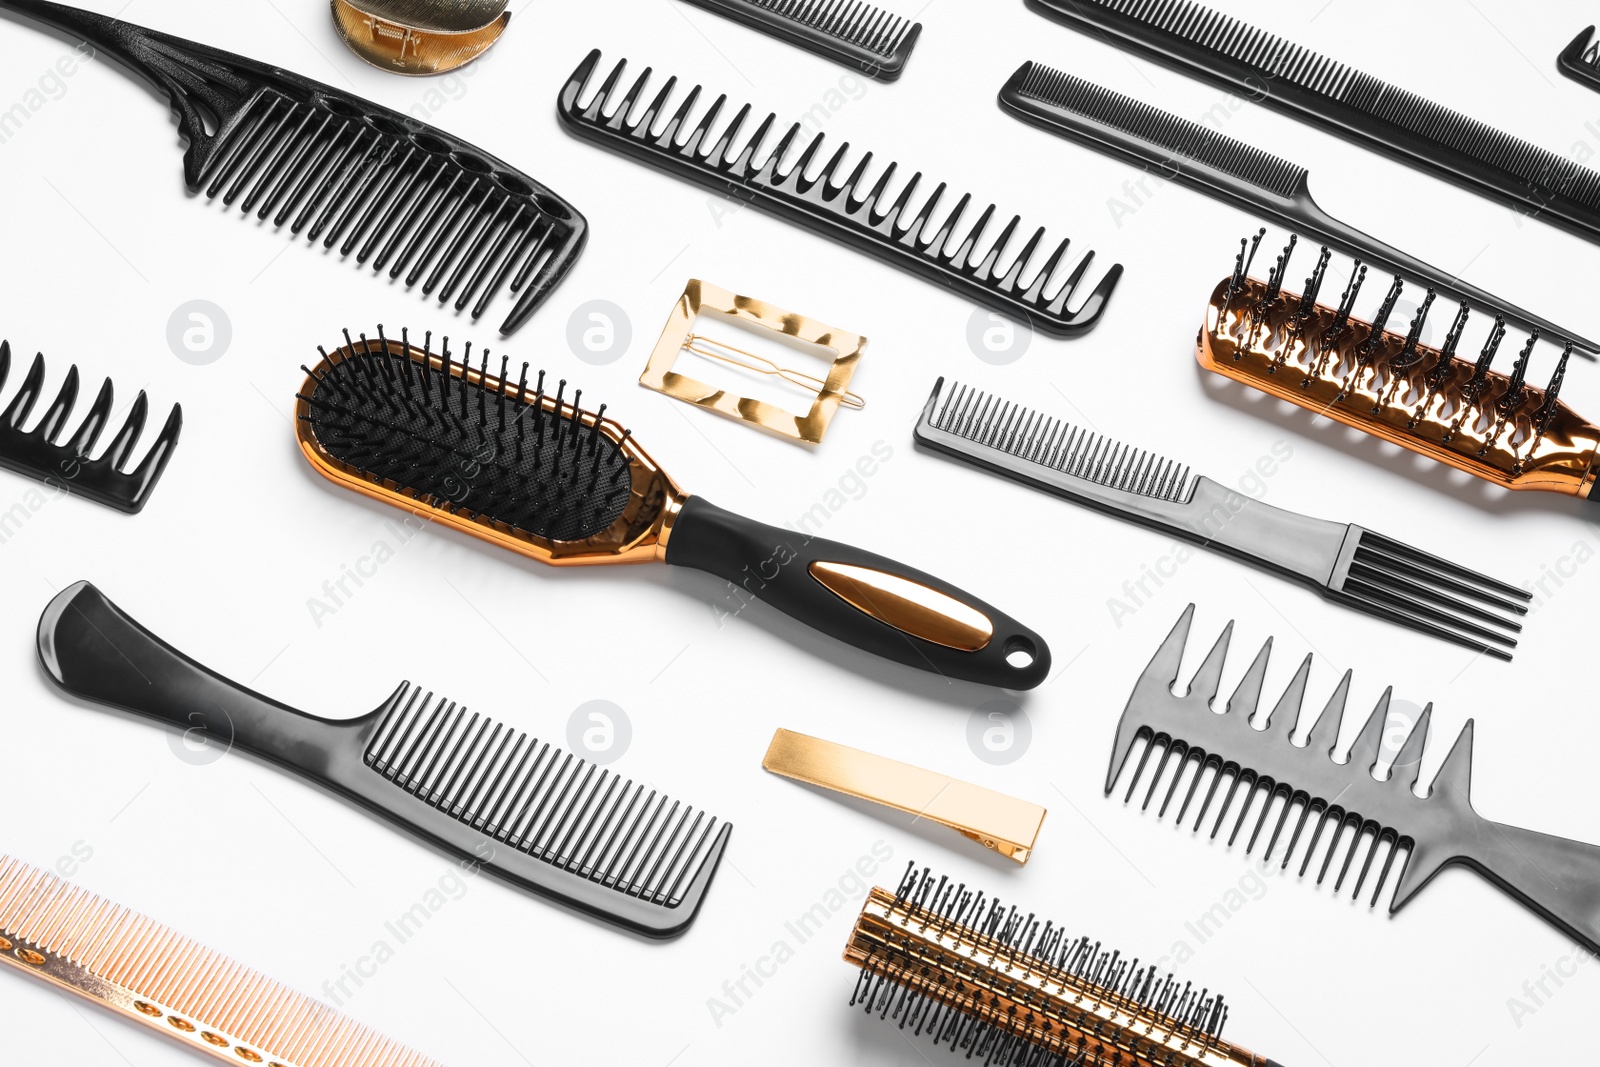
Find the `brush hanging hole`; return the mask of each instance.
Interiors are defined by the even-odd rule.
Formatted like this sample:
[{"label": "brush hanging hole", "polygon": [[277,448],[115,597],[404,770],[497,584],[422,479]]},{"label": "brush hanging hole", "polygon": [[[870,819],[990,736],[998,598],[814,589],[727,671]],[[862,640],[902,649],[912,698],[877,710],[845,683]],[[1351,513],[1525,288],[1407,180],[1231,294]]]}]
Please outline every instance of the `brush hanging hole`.
[{"label": "brush hanging hole", "polygon": [[1024,670],[1032,666],[1037,658],[1037,649],[1033,642],[1026,637],[1018,636],[1012,636],[1003,647],[1005,660],[1010,667],[1019,670]]},{"label": "brush hanging hole", "polygon": [[506,191],[517,196],[531,196],[535,193],[532,186],[514,175],[501,172],[494,175],[495,181]]},{"label": "brush hanging hole", "polygon": [[465,170],[477,174],[489,174],[493,169],[490,164],[479,158],[470,154],[456,151],[452,156],[453,161]]},{"label": "brush hanging hole", "polygon": [[420,133],[412,136],[412,141],[423,150],[435,155],[449,155],[451,151],[449,146],[441,140],[428,134]]},{"label": "brush hanging hole", "polygon": [[361,108],[350,102],[336,98],[323,98],[319,102],[330,111],[342,117],[357,119],[363,118],[365,114]]},{"label": "brush hanging hole", "polygon": [[558,199],[545,193],[535,193],[531,196],[539,209],[546,214],[558,219],[571,219],[571,213],[566,205]]}]

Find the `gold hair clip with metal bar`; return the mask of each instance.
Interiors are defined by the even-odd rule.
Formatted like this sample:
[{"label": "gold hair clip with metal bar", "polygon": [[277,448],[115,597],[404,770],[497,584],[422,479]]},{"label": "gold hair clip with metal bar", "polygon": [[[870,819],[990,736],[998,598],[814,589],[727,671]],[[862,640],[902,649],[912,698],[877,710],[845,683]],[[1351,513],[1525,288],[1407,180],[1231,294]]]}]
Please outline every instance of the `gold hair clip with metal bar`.
[{"label": "gold hair clip with metal bar", "polygon": [[329,0],[340,38],[362,59],[384,70],[409,76],[441,74],[462,66],[481,55],[499,39],[510,19],[506,0]]},{"label": "gold hair clip with metal bar", "polygon": [[762,764],[766,771],[884,805],[939,823],[1023,865],[1030,857],[1047,809],[1011,796],[867,752],[780,728],[776,731]]},{"label": "gold hair clip with metal bar", "polygon": [[[691,279],[675,306],[640,378],[640,385],[791,440],[819,444],[839,406],[861,409],[866,401],[848,388],[867,339],[750,297],[738,295],[697,279]],[[685,351],[762,375],[775,376],[816,394],[811,407],[804,415],[705,383],[673,369],[677,359]],[[769,332],[779,338],[816,346],[834,353],[827,376],[821,378],[780,364],[741,347],[695,332],[696,319],[705,312]]]}]

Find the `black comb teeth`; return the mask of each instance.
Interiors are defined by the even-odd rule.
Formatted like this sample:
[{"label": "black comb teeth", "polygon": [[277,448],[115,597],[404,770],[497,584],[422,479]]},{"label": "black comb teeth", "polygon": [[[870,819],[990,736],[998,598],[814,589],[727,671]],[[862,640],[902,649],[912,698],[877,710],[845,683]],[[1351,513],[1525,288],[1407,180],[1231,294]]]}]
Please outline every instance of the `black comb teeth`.
[{"label": "black comb teeth", "polygon": [[855,68],[869,76],[886,82],[898,79],[921,32],[921,24],[894,15],[863,0],[687,0],[693,4],[742,23],[814,53]]},{"label": "black comb teeth", "polygon": [[746,103],[717,135],[713,132],[727,98],[718,97],[691,132],[684,126],[702,91],[696,85],[666,121],[659,121],[678,80],[672,77],[651,101],[638,107],[652,72],[648,67],[626,92],[618,93],[626,61],[617,63],[587,106],[578,102],[601,60],[597,49],[582,61],[561,91],[558,114],[566,128],[575,135],[832,238],[938,284],[1053,336],[1075,336],[1096,326],[1123,270],[1114,264],[1075,309],[1068,306],[1094,259],[1089,251],[1061,282],[1057,277],[1070,243],[1063,239],[1027,281],[1023,279],[1046,232],[1041,226],[1014,257],[1002,262],[1021,220],[1015,215],[991,242],[983,239],[996,207],[989,205],[958,241],[958,227],[972,197],[964,195],[939,225],[934,216],[947,187],[939,185],[911,218],[911,203],[922,175],[914,174],[889,206],[882,203],[898,168],[891,162],[868,191],[862,192],[872,156],[867,152],[842,182],[835,182],[849,147],[846,142],[818,168],[824,136],[819,132],[785,169],[785,162],[803,127],[796,122],[758,165],[757,155],[777,116],[770,113],[747,140],[738,136],[752,110]]},{"label": "black comb teeth", "polygon": [[513,167],[450,134],[341,90],[256,61],[110,18],[39,0],[0,0],[0,7],[26,12],[116,54],[168,94],[188,142],[183,162],[187,187],[254,215],[346,255],[432,295],[477,318],[506,286],[520,297],[500,329],[508,335],[528,319],[571,269],[587,238],[586,221],[566,201]]},{"label": "black comb teeth", "polygon": [[[124,422],[99,458],[90,457],[110,418],[113,405],[113,385],[109,378],[104,381],[81,425],[64,444],[59,441],[79,394],[79,374],[76,365],[70,368],[57,395],[31,429],[22,428],[42,393],[46,365],[42,354],[36,355],[17,393],[0,415],[0,466],[130,514],[141,511],[166,467],[183,426],[181,406],[176,403],[141,463],[131,470],[125,470],[148,417],[148,400],[140,390]],[[5,385],[11,362],[10,342],[0,341],[0,389]]]},{"label": "black comb teeth", "polygon": [[631,493],[630,462],[620,443],[600,430],[604,406],[594,415],[581,411],[582,389],[568,397],[565,378],[548,394],[544,371],[530,384],[526,362],[512,383],[506,357],[500,357],[498,378],[492,377],[488,350],[452,352],[447,337],[434,353],[432,333],[426,333],[421,349],[412,348],[408,331],[402,331],[398,346],[379,328],[377,337],[354,340],[345,332],[346,345],[325,358],[320,375],[307,370],[317,387],[299,397],[311,408],[307,420],[327,453],[372,481],[396,487],[425,502],[471,519],[481,517],[556,542],[580,540],[607,528],[623,513]]},{"label": "black comb teeth", "polygon": [[1595,27],[1591,25],[1579,33],[1558,56],[1558,67],[1565,76],[1595,91],[1600,92],[1600,44],[1594,43]]}]

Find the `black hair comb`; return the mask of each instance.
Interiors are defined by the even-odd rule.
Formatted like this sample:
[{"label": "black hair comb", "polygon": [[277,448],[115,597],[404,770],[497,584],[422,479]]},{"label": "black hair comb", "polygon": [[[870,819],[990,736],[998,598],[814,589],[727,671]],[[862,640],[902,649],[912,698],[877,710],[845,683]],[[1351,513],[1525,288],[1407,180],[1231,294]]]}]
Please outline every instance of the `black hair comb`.
[{"label": "black hair comb", "polygon": [[403,683],[374,712],[335,721],[309,715],[255,693],[194,662],[134,621],[88,582],[78,582],[54,597],[39,620],[38,649],[43,668],[59,687],[85,700],[120,708],[256,756],[320,785],[447,853],[518,886],[649,937],[681,935],[695,918],[731,834],[731,825],[655,790],[596,767],[533,737]]},{"label": "black hair comb", "polygon": [[1600,240],[1600,174],[1563,155],[1556,154],[1263,30],[1189,0],[1026,0],[1029,7],[1069,26],[1264,105],[1596,242]]},{"label": "black hair comb", "polygon": [[414,285],[461,310],[471,303],[475,320],[507,283],[520,296],[500,330],[509,335],[532,315],[569,271],[587,240],[587,222],[567,202],[523,173],[448,133],[346,92],[280,68],[111,18],[43,0],[0,0],[0,8],[21,12],[82,38],[123,61],[168,94],[186,140],[184,167],[187,188],[227,204],[289,228],[357,260]]},{"label": "black hair comb", "polygon": [[1595,26],[1591,25],[1579,33],[1558,56],[1558,67],[1564,76],[1600,93],[1600,46],[1594,42]]},{"label": "black hair comb", "polygon": [[861,192],[872,153],[866,153],[843,183],[834,183],[849,144],[843,144],[813,176],[809,173],[825,139],[819,132],[786,170],[782,166],[802,127],[796,122],[758,165],[757,155],[777,116],[770,113],[740,147],[734,148],[751,107],[746,103],[713,141],[712,131],[727,96],[718,97],[692,132],[684,133],[685,122],[702,90],[696,85],[672,116],[655,128],[678,79],[670,77],[658,95],[629,120],[653,72],[648,67],[619,99],[616,94],[627,61],[618,62],[587,106],[577,103],[601,59],[596,49],[581,62],[561,92],[557,114],[571,133],[834,239],[939,284],[1051,335],[1072,337],[1096,326],[1122,273],[1121,264],[1112,266],[1075,310],[1067,306],[1094,258],[1088,252],[1051,296],[1046,292],[1070,244],[1064,239],[1025,285],[1022,276],[1046,232],[1041,226],[1004,267],[1000,261],[1021,220],[1015,215],[980,255],[980,242],[996,208],[991,203],[953,250],[950,245],[971,197],[965,195],[936,230],[933,217],[946,187],[941,183],[908,222],[908,207],[922,175],[914,174],[887,209],[880,203],[897,169],[891,162],[868,193]]},{"label": "black hair comb", "polygon": [[[131,472],[124,469],[148,418],[148,400],[141,390],[121,427],[99,459],[90,455],[108,423],[113,408],[113,386],[107,377],[79,428],[66,443],[57,443],[78,397],[80,384],[77,366],[71,367],[58,393],[32,429],[22,429],[41,394],[46,368],[43,356],[37,353],[18,391],[0,415],[0,466],[129,514],[142,510],[177,444],[182,424],[181,405],[175,405],[143,460]],[[12,356],[9,342],[0,341],[0,389],[5,385]]]},{"label": "black hair comb", "polygon": [[889,83],[899,78],[921,31],[921,24],[894,15],[863,0],[687,0],[693,4],[749,26],[768,35],[856,69],[873,78]]}]

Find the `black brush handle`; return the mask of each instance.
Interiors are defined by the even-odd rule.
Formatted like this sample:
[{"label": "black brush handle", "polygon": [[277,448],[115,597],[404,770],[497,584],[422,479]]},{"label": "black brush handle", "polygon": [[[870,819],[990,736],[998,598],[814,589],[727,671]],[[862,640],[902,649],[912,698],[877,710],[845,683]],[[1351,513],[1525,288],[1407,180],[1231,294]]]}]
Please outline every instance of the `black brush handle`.
[{"label": "black brush handle", "polygon": [[756,598],[814,628],[878,656],[950,678],[1020,690],[1034,688],[1049,675],[1050,652],[1043,638],[996,608],[935,577],[873,553],[740,517],[695,496],[686,499],[667,539],[666,562],[712,573],[731,584],[727,608],[732,614]]}]

